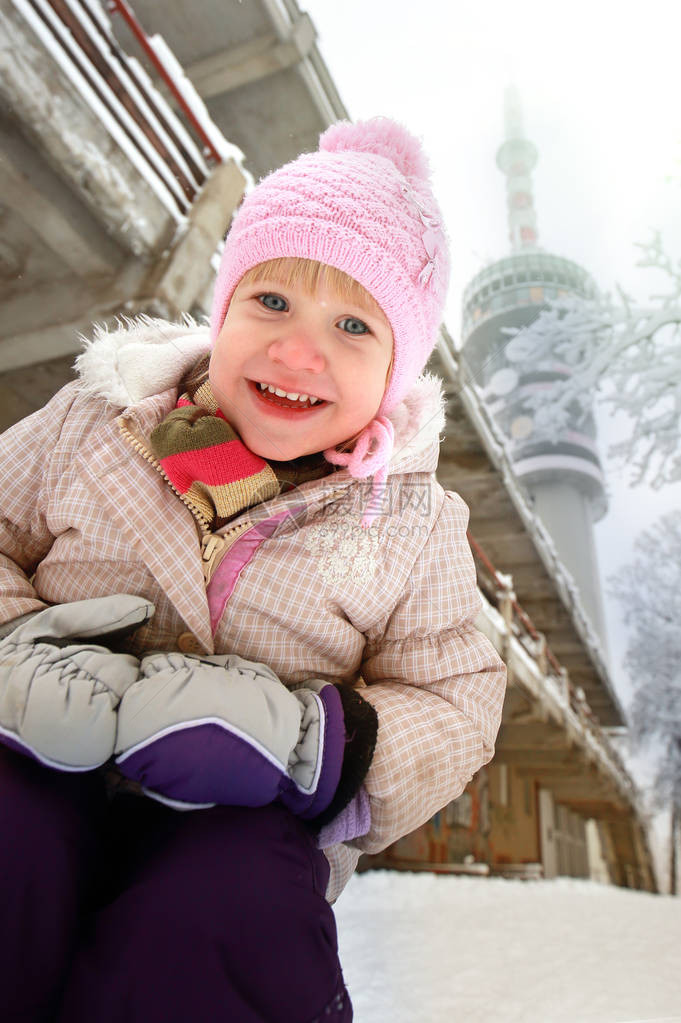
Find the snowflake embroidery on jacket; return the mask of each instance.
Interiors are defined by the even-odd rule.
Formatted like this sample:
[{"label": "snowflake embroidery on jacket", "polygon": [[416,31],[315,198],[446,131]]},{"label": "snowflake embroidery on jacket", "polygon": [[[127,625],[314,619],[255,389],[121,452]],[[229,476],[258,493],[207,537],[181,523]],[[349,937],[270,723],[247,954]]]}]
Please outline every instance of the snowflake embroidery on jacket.
[{"label": "snowflake embroidery on jacket", "polygon": [[378,565],[378,552],[381,536],[380,527],[374,526],[369,529],[363,528],[356,516],[335,516],[308,528],[305,533],[304,546],[314,555],[317,567],[324,579],[332,584],[351,579],[361,584],[369,580],[376,572]]}]

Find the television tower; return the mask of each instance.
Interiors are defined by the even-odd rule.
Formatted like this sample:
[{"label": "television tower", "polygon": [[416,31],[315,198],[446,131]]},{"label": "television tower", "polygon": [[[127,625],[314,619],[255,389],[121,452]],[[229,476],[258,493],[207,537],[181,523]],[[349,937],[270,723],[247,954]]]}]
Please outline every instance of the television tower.
[{"label": "television tower", "polygon": [[553,441],[536,433],[532,413],[525,405],[526,398],[571,372],[567,366],[557,362],[521,368],[505,356],[509,337],[504,328],[523,328],[536,319],[548,301],[568,295],[592,300],[598,292],[591,276],[576,263],[539,248],[531,173],[539,157],[535,145],[525,137],[518,90],[510,86],[505,92],[505,139],[497,153],[497,165],[506,177],[510,254],[484,267],[470,282],[464,291],[462,333],[464,361],[475,383],[483,392],[489,409],[509,442],[515,472],[528,494],[536,512],[552,537],[559,556],[572,576],[595,631],[606,645],[601,594],[592,524],[605,514],[607,503],[593,417],[579,421],[577,411]]}]

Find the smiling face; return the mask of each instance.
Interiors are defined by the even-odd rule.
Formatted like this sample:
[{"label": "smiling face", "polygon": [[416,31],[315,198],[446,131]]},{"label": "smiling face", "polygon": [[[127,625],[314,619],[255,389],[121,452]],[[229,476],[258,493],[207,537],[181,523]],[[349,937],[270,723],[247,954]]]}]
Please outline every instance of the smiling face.
[{"label": "smiling face", "polygon": [[391,327],[379,307],[356,285],[346,298],[323,272],[311,287],[308,281],[280,272],[276,267],[246,275],[235,290],[211,356],[209,376],[212,390],[220,409],[250,450],[268,460],[285,461],[334,447],[354,437],[374,418],[383,397],[392,356],[393,341]]}]

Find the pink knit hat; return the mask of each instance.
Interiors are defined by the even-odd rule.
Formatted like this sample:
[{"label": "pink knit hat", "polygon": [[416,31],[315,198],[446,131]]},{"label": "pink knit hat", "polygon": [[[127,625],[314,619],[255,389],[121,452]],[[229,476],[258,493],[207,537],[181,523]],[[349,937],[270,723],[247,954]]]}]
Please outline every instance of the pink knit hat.
[{"label": "pink knit hat", "polygon": [[375,419],[364,429],[351,452],[324,451],[326,459],[344,467],[358,479],[374,474],[375,482],[384,482],[392,449],[392,425],[385,416],[402,400],[422,370],[435,344],[449,278],[449,255],[440,212],[432,193],[427,160],[419,142],[404,127],[387,118],[379,117],[361,123],[338,122],[322,134],[318,152],[303,155],[264,178],[242,203],[227,237],[214,291],[211,325],[213,341],[220,333],[232,294],[246,271],[263,262],[284,256],[316,260],[345,272],[369,292],[384,312],[392,328],[394,342],[392,371]]}]

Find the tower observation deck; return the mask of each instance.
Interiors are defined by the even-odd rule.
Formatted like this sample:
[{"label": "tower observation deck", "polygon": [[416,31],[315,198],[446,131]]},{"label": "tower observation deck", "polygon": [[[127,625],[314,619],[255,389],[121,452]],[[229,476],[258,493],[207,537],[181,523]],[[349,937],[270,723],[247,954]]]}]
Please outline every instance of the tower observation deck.
[{"label": "tower observation deck", "polygon": [[537,149],[524,135],[521,109],[516,89],[508,88],[505,98],[505,139],[497,154],[497,165],[505,176],[511,253],[480,270],[464,290],[462,316],[463,359],[470,376],[483,393],[489,409],[509,442],[515,471],[553,539],[559,555],[576,582],[584,607],[605,644],[602,606],[592,526],[608,509],[593,417],[581,420],[576,412],[554,439],[535,431],[532,411],[526,407],[527,399],[571,371],[558,360],[520,367],[505,356],[509,337],[504,328],[524,328],[536,319],[548,302],[569,295],[591,300],[598,295],[594,280],[579,264],[539,248],[531,173],[537,161]]}]

